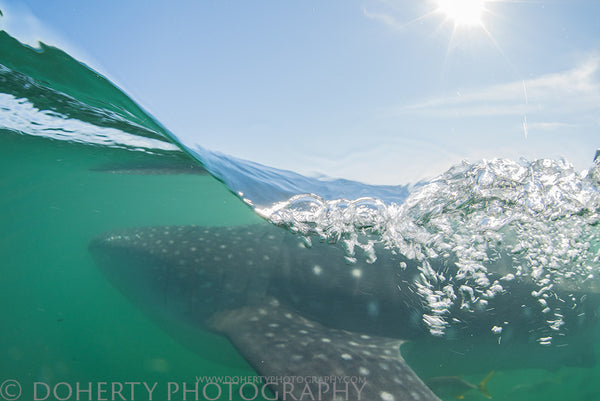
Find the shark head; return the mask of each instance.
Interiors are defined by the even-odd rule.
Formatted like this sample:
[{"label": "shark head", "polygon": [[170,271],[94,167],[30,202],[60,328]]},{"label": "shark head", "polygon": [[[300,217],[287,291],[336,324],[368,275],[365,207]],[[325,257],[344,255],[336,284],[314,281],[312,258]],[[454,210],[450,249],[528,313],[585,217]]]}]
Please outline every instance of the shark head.
[{"label": "shark head", "polygon": [[201,325],[217,311],[261,304],[266,299],[275,298],[312,319],[332,327],[378,335],[411,337],[423,334],[423,328],[419,323],[419,303],[414,301],[411,292],[399,293],[398,288],[407,282],[399,277],[400,260],[386,260],[382,257],[377,265],[361,262],[350,265],[344,262],[344,251],[337,247],[315,241],[309,243],[285,230],[265,223],[251,226],[225,227],[177,226],[150,227],[112,231],[93,240],[90,245],[90,250],[97,264],[113,284],[130,300],[148,310],[185,321],[192,325]]},{"label": "shark head", "polygon": [[240,252],[229,238],[227,246],[219,241],[220,232],[216,237],[210,229],[190,226],[167,226],[118,230],[96,238],[90,244],[89,249],[97,264],[110,281],[128,298],[135,304],[141,306],[148,312],[161,318],[183,321],[190,325],[202,325],[217,310],[239,307],[247,302],[245,289],[254,274],[246,269],[239,268]]}]

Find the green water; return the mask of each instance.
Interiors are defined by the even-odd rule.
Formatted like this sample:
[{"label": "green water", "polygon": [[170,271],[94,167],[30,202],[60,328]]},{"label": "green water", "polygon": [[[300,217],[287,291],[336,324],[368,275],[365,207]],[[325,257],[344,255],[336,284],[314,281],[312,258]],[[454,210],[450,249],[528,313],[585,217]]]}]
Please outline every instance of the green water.
[{"label": "green water", "polygon": [[[160,330],[114,289],[95,267],[87,250],[89,240],[103,232],[120,227],[173,224],[237,224],[254,222],[259,219],[219,182],[209,176],[187,175],[162,176],[108,174],[89,170],[104,163],[136,161],[143,155],[134,152],[73,144],[0,132],[1,195],[0,199],[2,232],[0,236],[1,273],[0,292],[2,315],[0,338],[0,378],[18,380],[22,386],[24,399],[32,399],[31,385],[38,380],[49,383],[103,381],[195,382],[195,375],[249,375],[253,372],[239,359],[235,368],[206,360],[191,352]],[[223,338],[208,337],[200,340],[210,342],[224,353],[233,352]]]}]

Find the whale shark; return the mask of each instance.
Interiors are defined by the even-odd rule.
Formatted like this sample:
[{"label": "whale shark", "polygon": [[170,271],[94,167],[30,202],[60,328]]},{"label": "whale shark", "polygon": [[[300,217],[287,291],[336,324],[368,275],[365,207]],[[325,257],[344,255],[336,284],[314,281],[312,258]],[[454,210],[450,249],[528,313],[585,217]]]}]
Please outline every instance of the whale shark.
[{"label": "whale shark", "polygon": [[[595,309],[599,303],[591,294],[584,294],[589,300],[577,308],[563,312],[571,340],[561,347],[541,347],[533,337],[537,328],[545,324],[547,317],[530,312],[524,301],[536,287],[528,279],[514,280],[483,311],[464,311],[458,306],[450,312],[453,319],[463,323],[448,336],[432,336],[423,323],[424,304],[413,286],[419,271],[413,261],[378,244],[376,261],[346,262],[344,250],[339,246],[294,234],[284,228],[266,222],[247,226],[170,226],[131,228],[111,231],[94,238],[88,247],[96,263],[112,283],[131,301],[154,318],[168,326],[173,322],[215,333],[228,339],[243,358],[263,377],[359,377],[365,380],[339,393],[339,389],[323,394],[322,381],[316,380],[301,387],[290,388],[280,379],[268,384],[280,399],[307,399],[308,393],[319,399],[355,399],[388,401],[439,400],[415,372],[415,366],[431,375],[464,373],[461,368],[468,367],[480,372],[530,366],[555,367],[566,365],[591,366],[594,362],[588,330],[595,322]],[[501,343],[489,332],[495,321],[511,316],[510,328]],[[399,348],[408,343],[410,358],[405,359]],[[428,368],[441,366],[447,370],[428,372]],[[457,268],[450,263],[442,266],[446,271]],[[573,288],[567,288],[568,295],[579,296]],[[557,296],[567,296],[556,289]]]}]

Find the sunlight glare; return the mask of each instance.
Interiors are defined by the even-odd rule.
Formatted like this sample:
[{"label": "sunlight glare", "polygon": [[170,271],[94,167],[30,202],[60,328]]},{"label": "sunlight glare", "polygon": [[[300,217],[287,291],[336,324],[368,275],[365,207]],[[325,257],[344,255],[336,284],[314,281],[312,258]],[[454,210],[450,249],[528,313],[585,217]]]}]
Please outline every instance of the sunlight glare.
[{"label": "sunlight glare", "polygon": [[445,15],[446,17],[454,22],[455,27],[464,26],[470,26],[483,25],[482,18],[485,8],[486,0],[437,0],[437,4],[438,6],[437,11]]}]

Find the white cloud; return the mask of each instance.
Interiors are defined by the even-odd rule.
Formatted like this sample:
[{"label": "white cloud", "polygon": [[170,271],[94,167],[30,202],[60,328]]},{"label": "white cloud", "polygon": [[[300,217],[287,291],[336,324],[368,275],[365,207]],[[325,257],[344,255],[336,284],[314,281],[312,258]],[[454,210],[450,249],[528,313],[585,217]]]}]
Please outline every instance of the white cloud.
[{"label": "white cloud", "polygon": [[[451,96],[434,98],[415,104],[400,107],[397,111],[404,113],[419,114],[435,117],[470,117],[512,115],[533,115],[553,117],[575,113],[579,115],[586,112],[598,111],[600,106],[600,83],[598,79],[598,73],[600,69],[600,57],[592,57],[574,68],[566,71],[544,75],[531,79],[500,84]],[[564,123],[553,122],[538,127],[547,129]]]},{"label": "white cloud", "polygon": [[396,19],[392,16],[388,14],[383,13],[371,12],[366,9],[363,9],[363,13],[367,18],[381,22],[390,28],[395,29],[399,29],[404,26]]},{"label": "white cloud", "polygon": [[527,124],[528,129],[530,129],[550,131],[558,130],[558,129],[574,127],[574,125],[560,122],[538,122],[540,123],[535,123]]},{"label": "white cloud", "polygon": [[[384,7],[389,12],[379,11],[371,11],[363,7],[363,13],[365,17],[374,21],[381,23],[391,29],[397,31],[403,30],[413,25],[421,22],[436,14],[435,9],[428,3],[418,4],[420,3],[396,2],[385,0],[379,0],[375,2],[378,8]],[[400,15],[402,19],[395,17]]]}]

